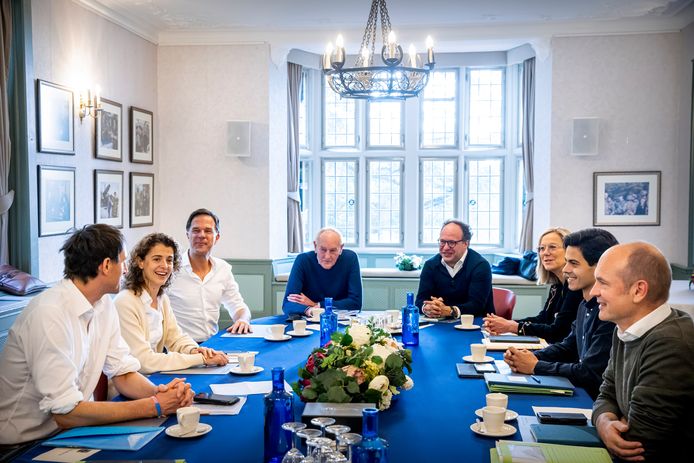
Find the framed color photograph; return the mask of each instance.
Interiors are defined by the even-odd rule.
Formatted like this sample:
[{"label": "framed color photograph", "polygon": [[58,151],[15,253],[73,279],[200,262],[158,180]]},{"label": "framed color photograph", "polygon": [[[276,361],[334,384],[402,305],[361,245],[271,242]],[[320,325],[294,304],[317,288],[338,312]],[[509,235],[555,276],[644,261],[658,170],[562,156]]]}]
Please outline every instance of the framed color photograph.
[{"label": "framed color photograph", "polygon": [[95,211],[94,222],[106,224],[119,228],[123,227],[123,171],[101,170],[94,170],[94,199]]},{"label": "framed color photograph", "polygon": [[154,174],[136,173],[130,172],[130,227],[140,227],[153,225]]},{"label": "framed color photograph", "polygon": [[95,145],[96,149],[95,158],[117,161],[122,161],[122,105],[118,103],[102,98],[101,103],[102,108],[96,120],[95,138]]},{"label": "framed color photograph", "polygon": [[65,234],[75,226],[75,168],[65,167],[44,166],[38,165],[38,172],[39,231],[39,236],[45,236]]},{"label": "framed color photograph", "polygon": [[660,187],[661,171],[651,171],[649,172],[594,172],[594,216],[593,225],[598,226],[639,226],[660,225]]},{"label": "framed color photograph", "polygon": [[69,88],[42,80],[37,80],[37,87],[38,151],[47,153],[64,154],[75,154],[74,133],[74,104],[73,93]]},{"label": "framed color photograph", "polygon": [[131,162],[136,163],[153,164],[153,112],[134,107],[130,107],[130,152]]}]

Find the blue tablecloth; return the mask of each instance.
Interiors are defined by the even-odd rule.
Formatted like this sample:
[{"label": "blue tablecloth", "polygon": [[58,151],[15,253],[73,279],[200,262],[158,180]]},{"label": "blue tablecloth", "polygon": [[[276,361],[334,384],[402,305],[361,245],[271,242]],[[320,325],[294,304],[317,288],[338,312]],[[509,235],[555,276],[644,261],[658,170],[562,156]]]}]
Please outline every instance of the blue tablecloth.
[{"label": "blue tablecloth", "polygon": [[[462,362],[462,356],[470,354],[469,344],[481,341],[481,332],[456,330],[452,324],[439,324],[420,331],[420,346],[413,348],[413,371],[414,389],[402,393],[390,409],[379,415],[379,434],[390,443],[390,462],[442,462],[457,461],[464,457],[466,461],[477,462],[489,461],[489,448],[494,446],[495,440],[476,435],[469,428],[476,418],[473,412],[484,405],[487,389],[483,379],[459,379],[456,373],[455,362]],[[185,459],[189,462],[261,462],[263,455],[263,395],[251,395],[238,416],[202,416],[201,421],[214,426],[210,433],[195,439],[175,439],[162,433],[143,449],[137,452],[100,451],[88,460],[149,459]],[[271,380],[271,367],[280,366],[285,368],[287,382],[296,381],[298,368],[303,365],[309,353],[319,344],[319,334],[315,333],[305,338],[294,338],[286,342],[271,342],[258,338],[223,338],[217,334],[204,345],[221,350],[254,350],[260,352],[255,362],[266,370],[251,377],[237,376],[189,375],[188,380],[197,392],[210,391],[209,384],[233,382]],[[590,408],[593,402],[584,390],[577,388],[574,397],[515,394],[509,395],[509,408],[523,415],[532,415],[532,405]],[[27,461],[48,449],[37,445],[17,461]],[[283,315],[253,321],[260,324],[284,322]],[[150,377],[154,383],[168,382],[172,376],[155,374]],[[303,405],[296,396],[295,409],[298,418],[303,410]],[[166,421],[165,426],[176,424],[175,416]],[[489,354],[500,360],[502,352]],[[511,439],[520,440],[520,434],[516,433]]]}]

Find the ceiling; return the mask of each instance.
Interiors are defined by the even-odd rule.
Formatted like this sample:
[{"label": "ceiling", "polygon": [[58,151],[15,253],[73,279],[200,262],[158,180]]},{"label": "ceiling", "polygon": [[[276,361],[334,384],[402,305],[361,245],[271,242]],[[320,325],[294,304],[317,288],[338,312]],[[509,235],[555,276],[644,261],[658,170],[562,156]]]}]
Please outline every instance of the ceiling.
[{"label": "ceiling", "polygon": [[[694,21],[694,0],[391,0],[388,5],[393,29],[406,41],[423,42],[426,35],[433,35],[438,52],[504,50],[554,36],[677,31]],[[370,8],[370,0],[349,0],[341,5],[331,0],[73,0],[83,6],[141,36],[159,45],[241,43],[267,42],[289,48],[299,48],[318,53],[339,31],[345,35],[348,47],[358,47]]]}]

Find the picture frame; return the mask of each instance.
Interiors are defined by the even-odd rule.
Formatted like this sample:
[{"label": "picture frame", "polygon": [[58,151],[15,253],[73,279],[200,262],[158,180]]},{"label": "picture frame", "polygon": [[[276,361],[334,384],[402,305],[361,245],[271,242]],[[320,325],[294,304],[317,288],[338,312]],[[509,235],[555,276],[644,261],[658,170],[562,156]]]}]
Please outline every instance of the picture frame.
[{"label": "picture frame", "polygon": [[122,161],[122,104],[101,97],[101,111],[96,119],[95,130],[95,158],[115,161]]},{"label": "picture frame", "polygon": [[75,155],[74,124],[74,94],[72,90],[64,86],[46,81],[37,79],[37,116],[38,152],[68,155]]},{"label": "picture frame", "polygon": [[154,191],[154,174],[130,172],[130,226],[134,228],[153,225]]},{"label": "picture frame", "polygon": [[594,210],[593,225],[598,226],[660,226],[661,180],[661,171],[636,171],[632,172],[594,172]]},{"label": "picture frame", "polygon": [[39,236],[46,236],[67,234],[75,225],[75,167],[63,167],[38,165]]},{"label": "picture frame", "polygon": [[123,171],[107,170],[98,170],[94,169],[94,223],[98,223],[107,224],[119,228],[123,228],[123,207],[124,201],[123,190]]},{"label": "picture frame", "polygon": [[132,163],[153,164],[153,112],[132,106],[130,108],[130,159]]}]

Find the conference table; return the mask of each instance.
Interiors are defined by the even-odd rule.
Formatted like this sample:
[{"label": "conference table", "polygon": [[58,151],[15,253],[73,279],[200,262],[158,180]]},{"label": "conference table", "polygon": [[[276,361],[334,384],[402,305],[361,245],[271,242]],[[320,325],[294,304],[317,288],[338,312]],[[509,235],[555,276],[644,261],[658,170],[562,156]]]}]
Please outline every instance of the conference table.
[{"label": "conference table", "polygon": [[[469,426],[476,421],[475,410],[484,406],[487,388],[483,379],[462,379],[457,376],[455,364],[470,353],[470,344],[481,341],[482,332],[457,330],[450,323],[438,323],[420,330],[420,345],[412,348],[414,388],[401,393],[388,410],[379,413],[379,435],[389,441],[389,462],[442,462],[457,461],[464,457],[466,461],[489,462],[489,450],[497,439],[476,435]],[[202,416],[201,421],[214,427],[207,435],[191,439],[177,439],[162,433],[139,451],[101,451],[86,460],[123,460],[184,459],[188,462],[261,462],[263,457],[263,394],[250,395],[240,414],[233,416]],[[256,364],[265,370],[253,376],[213,375],[189,375],[187,379],[197,392],[210,392],[210,384],[250,381],[270,381],[272,367],[285,367],[285,379],[290,383],[298,380],[298,367],[303,366],[308,355],[319,343],[319,332],[314,332],[311,336],[275,343],[261,338],[223,337],[219,333],[203,345],[225,351],[244,350],[257,351]],[[532,415],[532,405],[590,408],[593,401],[583,389],[577,387],[573,397],[520,394],[510,394],[508,408],[522,415]],[[38,445],[32,448],[18,460],[27,462],[50,448]],[[255,320],[254,324],[285,323],[285,316],[273,316]],[[154,374],[149,377],[157,384],[172,380],[171,375]],[[295,394],[295,415],[299,420],[304,406]],[[170,426],[177,422],[173,415],[163,425]],[[501,360],[503,352],[491,352],[491,356]],[[506,439],[520,440],[520,432]]]}]

